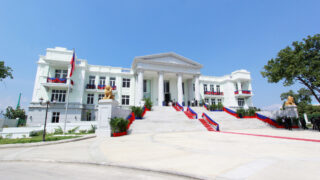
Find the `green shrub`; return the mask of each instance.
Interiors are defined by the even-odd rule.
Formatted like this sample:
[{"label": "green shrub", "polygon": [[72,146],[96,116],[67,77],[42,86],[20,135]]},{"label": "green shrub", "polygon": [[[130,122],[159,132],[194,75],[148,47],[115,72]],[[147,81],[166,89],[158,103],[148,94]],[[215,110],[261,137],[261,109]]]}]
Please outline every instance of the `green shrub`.
[{"label": "green shrub", "polygon": [[40,136],[43,135],[43,130],[37,130],[39,131],[34,130],[36,131],[31,131],[29,134],[30,137]]},{"label": "green shrub", "polygon": [[213,104],[209,106],[209,110],[214,111],[212,110],[217,110],[217,105],[215,104]]},{"label": "green shrub", "polygon": [[246,112],[246,115],[249,116],[254,116],[256,112],[257,111],[253,108],[249,108]]},{"label": "green shrub", "polygon": [[26,126],[26,120],[24,119],[19,119],[18,122],[17,127],[21,127]]},{"label": "green shrub", "polygon": [[57,128],[55,128],[54,133],[55,134],[63,134],[63,131],[61,127],[60,126]]},{"label": "green shrub", "polygon": [[145,107],[151,111],[152,109],[153,104],[150,98],[146,98],[145,101]]},{"label": "green shrub", "polygon": [[129,122],[128,120],[121,118],[115,117],[111,119],[110,124],[112,133],[125,132],[127,130],[127,126]]},{"label": "green shrub", "polygon": [[68,130],[68,133],[74,134],[79,128],[79,126],[76,127],[70,130]]},{"label": "green shrub", "polygon": [[95,133],[96,129],[97,129],[96,125],[92,125],[91,123],[91,129],[88,130],[88,133]]},{"label": "green shrub", "polygon": [[236,110],[236,114],[241,118],[241,117],[245,116],[246,111],[244,110],[246,109],[241,108]]},{"label": "green shrub", "polygon": [[223,105],[220,101],[217,106],[217,110],[223,110]]},{"label": "green shrub", "polygon": [[142,118],[143,108],[141,107],[136,106],[132,106],[131,109],[132,111],[135,115],[135,117],[140,118]]}]

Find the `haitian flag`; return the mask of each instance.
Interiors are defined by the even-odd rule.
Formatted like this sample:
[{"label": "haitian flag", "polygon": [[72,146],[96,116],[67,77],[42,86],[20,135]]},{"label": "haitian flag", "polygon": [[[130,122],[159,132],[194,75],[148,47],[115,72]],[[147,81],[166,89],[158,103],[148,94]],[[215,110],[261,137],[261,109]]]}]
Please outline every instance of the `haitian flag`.
[{"label": "haitian flag", "polygon": [[70,63],[71,65],[70,78],[72,76],[75,68],[75,51],[73,51],[73,55]]}]

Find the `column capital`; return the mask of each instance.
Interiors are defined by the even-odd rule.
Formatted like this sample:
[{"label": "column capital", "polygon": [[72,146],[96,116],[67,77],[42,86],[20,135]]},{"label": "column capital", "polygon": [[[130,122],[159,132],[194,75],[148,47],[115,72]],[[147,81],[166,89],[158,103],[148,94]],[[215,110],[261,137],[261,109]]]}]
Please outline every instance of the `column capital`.
[{"label": "column capital", "polygon": [[145,71],[142,69],[136,69],[136,72],[139,73],[143,73]]},{"label": "column capital", "polygon": [[158,73],[157,71],[158,75],[162,74],[163,76],[164,72],[165,71],[158,71]]}]

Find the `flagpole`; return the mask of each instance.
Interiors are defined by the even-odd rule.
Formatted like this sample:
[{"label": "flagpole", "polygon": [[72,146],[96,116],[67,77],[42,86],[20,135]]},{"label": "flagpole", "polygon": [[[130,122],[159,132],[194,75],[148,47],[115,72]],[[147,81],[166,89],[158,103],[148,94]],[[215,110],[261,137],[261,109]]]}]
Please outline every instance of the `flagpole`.
[{"label": "flagpole", "polygon": [[[66,100],[67,98],[66,107],[65,113],[64,128],[63,135],[66,135],[64,134],[68,131],[66,131],[67,119],[68,109],[69,101],[70,85],[71,81],[70,74],[72,66],[71,68],[70,66],[72,65],[68,65],[68,70],[69,68],[70,67],[70,72],[68,72],[67,81],[68,88],[67,93],[67,95]],[[73,50],[73,52],[72,57],[74,53],[74,48]]]}]

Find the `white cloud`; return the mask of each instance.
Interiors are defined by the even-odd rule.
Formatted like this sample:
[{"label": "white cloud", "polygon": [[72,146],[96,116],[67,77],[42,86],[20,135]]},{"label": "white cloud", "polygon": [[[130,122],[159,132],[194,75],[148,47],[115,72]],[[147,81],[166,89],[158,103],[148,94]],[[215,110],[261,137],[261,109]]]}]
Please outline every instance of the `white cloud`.
[{"label": "white cloud", "polygon": [[260,108],[263,110],[267,110],[269,111],[276,110],[280,110],[278,109],[282,108],[282,104],[274,104]]}]

